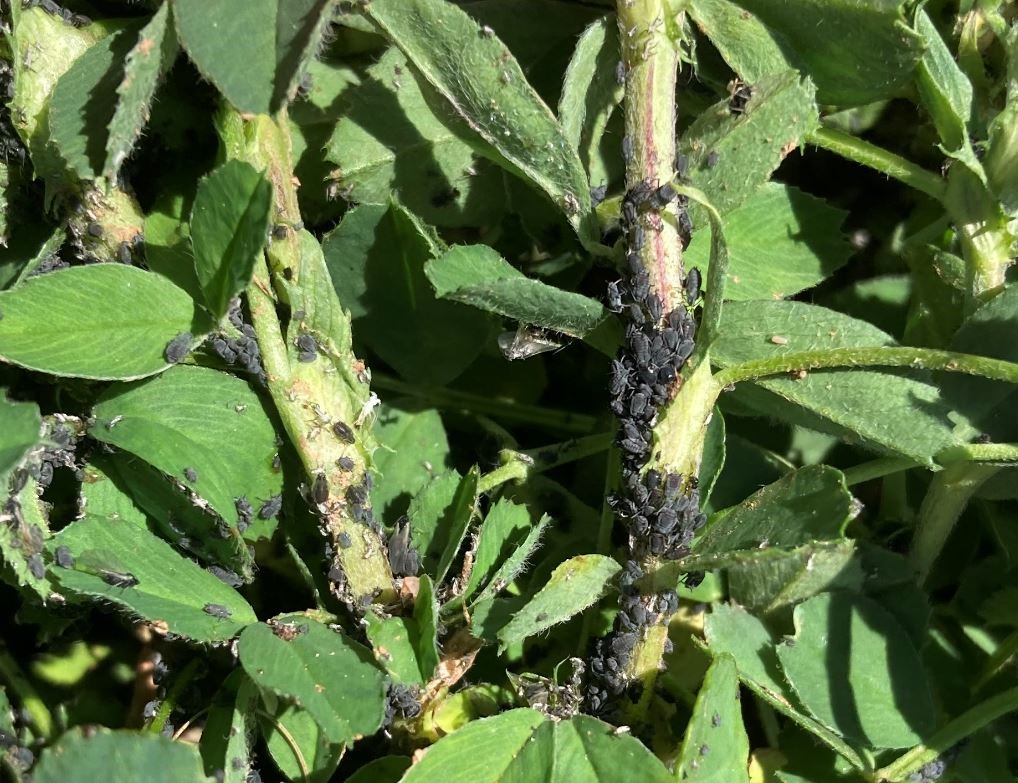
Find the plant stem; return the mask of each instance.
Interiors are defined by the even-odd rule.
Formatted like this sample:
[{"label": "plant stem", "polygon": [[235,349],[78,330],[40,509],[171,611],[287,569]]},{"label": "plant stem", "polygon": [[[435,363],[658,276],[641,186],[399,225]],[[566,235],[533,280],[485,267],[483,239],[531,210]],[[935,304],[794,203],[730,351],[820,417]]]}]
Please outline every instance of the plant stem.
[{"label": "plant stem", "polygon": [[910,562],[920,585],[924,583],[935,561],[939,555],[955,523],[960,516],[971,497],[985,481],[1001,469],[998,465],[961,462],[949,466],[934,476],[920,507],[910,555]]},{"label": "plant stem", "polygon": [[880,172],[909,186],[939,201],[943,201],[946,193],[946,184],[940,177],[905,159],[879,147],[849,134],[830,128],[821,127],[806,137],[808,142]]},{"label": "plant stem", "polygon": [[499,486],[510,481],[517,481],[524,480],[528,477],[530,470],[529,458],[521,457],[520,453],[506,449],[501,452],[502,465],[479,478],[477,489],[478,493],[482,494],[490,492]]},{"label": "plant stem", "polygon": [[539,473],[606,451],[611,447],[614,437],[613,433],[599,433],[543,447],[526,450],[525,454],[535,461],[530,470],[531,474]]},{"label": "plant stem", "polygon": [[873,460],[845,469],[843,473],[847,486],[854,486],[875,479],[890,475],[921,466],[916,461],[901,457],[886,457]]},{"label": "plant stem", "polygon": [[872,779],[876,781],[888,781],[892,783],[905,780],[909,775],[936,758],[965,738],[970,736],[1000,717],[1018,709],[1018,688],[1012,688],[990,698],[962,714],[936,733],[928,742],[913,748],[892,763],[876,771]]},{"label": "plant stem", "polygon": [[421,399],[438,408],[449,409],[460,409],[473,413],[485,415],[503,421],[525,424],[569,434],[587,435],[597,428],[597,418],[568,411],[529,405],[442,387],[430,387],[411,384],[381,373],[372,373],[372,383],[376,389]]},{"label": "plant stem", "polygon": [[955,372],[979,376],[1018,384],[1018,364],[993,358],[942,350],[911,347],[849,347],[781,354],[770,358],[755,360],[730,366],[718,372],[714,379],[722,386],[769,376],[784,374],[800,370],[845,367],[884,366]]},{"label": "plant stem", "polygon": [[203,659],[199,657],[190,660],[173,680],[165,698],[160,705],[155,715],[144,731],[151,734],[160,734],[163,730],[178,702],[180,696],[191,682],[199,668],[203,663]]},{"label": "plant stem", "polygon": [[0,680],[7,685],[20,701],[21,705],[31,718],[32,727],[41,737],[49,738],[53,737],[54,725],[53,717],[47,706],[18,664],[5,647],[0,647]]}]

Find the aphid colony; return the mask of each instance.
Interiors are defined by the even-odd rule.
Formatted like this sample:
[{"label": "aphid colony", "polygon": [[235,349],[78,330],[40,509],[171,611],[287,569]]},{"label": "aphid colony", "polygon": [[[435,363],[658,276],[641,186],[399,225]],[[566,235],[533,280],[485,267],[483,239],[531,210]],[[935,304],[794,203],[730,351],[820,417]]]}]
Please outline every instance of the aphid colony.
[{"label": "aphid colony", "polygon": [[[624,692],[632,699],[639,699],[640,683],[627,683],[624,670],[644,628],[664,621],[677,610],[678,598],[674,591],[641,596],[637,584],[643,575],[641,562],[651,558],[676,559],[686,554],[694,533],[705,521],[694,480],[687,481],[682,475],[644,468],[651,457],[652,433],[660,407],[672,398],[681,369],[693,352],[696,324],[688,308],[681,304],[665,314],[662,299],[653,291],[640,254],[645,240],[640,215],[649,210],[662,210],[677,194],[669,183],[656,187],[644,180],[628,191],[622,201],[622,228],[626,243],[628,279],[608,284],[608,307],[627,321],[626,339],[611,367],[610,407],[620,421],[617,439],[622,455],[622,490],[608,499],[612,509],[628,531],[630,555],[620,581],[622,595],[613,633],[598,642],[589,669],[585,706],[591,713],[604,715]],[[699,296],[700,274],[694,268],[685,279],[685,298],[691,306]]]},{"label": "aphid colony", "polygon": [[209,343],[214,353],[228,365],[241,367],[264,387],[267,383],[267,376],[263,366],[254,328],[244,321],[239,301],[236,300],[228,313],[229,322],[241,332],[241,336],[235,339],[222,335],[214,335]]}]

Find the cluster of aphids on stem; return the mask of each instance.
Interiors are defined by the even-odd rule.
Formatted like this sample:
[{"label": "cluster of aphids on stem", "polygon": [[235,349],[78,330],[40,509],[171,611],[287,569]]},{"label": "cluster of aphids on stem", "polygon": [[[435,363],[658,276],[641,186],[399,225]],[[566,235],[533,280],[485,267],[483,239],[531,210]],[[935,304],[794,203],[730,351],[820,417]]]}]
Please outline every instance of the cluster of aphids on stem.
[{"label": "cluster of aphids on stem", "polygon": [[[239,299],[233,302],[228,314],[229,322],[240,331],[241,335],[234,339],[225,334],[212,335],[209,345],[214,353],[228,365],[241,368],[263,386],[267,385],[267,376],[263,366],[261,355],[254,328],[245,322]],[[175,360],[168,356],[169,361]]]},{"label": "cluster of aphids on stem", "polygon": [[[661,407],[671,399],[679,384],[679,373],[693,352],[696,324],[690,309],[682,302],[666,313],[661,296],[651,288],[651,279],[641,253],[646,236],[641,216],[648,211],[662,211],[677,195],[669,182],[657,187],[643,180],[627,192],[622,202],[621,225],[626,246],[627,279],[609,284],[608,308],[622,315],[627,324],[625,343],[612,363],[610,388],[612,412],[620,419],[617,441],[622,455],[622,489],[608,499],[618,519],[627,527],[630,554],[621,579],[622,596],[613,634],[599,641],[589,668],[585,707],[593,713],[605,715],[623,693],[637,701],[641,685],[628,682],[624,670],[645,628],[668,619],[678,608],[678,596],[673,590],[642,596],[636,584],[644,575],[642,564],[651,559],[676,559],[688,553],[688,547],[696,530],[704,523],[695,478],[646,468],[652,454],[652,433]],[[691,306],[699,298],[700,274],[693,268],[684,281],[686,302]],[[680,233],[688,237],[684,222],[680,221]]]}]

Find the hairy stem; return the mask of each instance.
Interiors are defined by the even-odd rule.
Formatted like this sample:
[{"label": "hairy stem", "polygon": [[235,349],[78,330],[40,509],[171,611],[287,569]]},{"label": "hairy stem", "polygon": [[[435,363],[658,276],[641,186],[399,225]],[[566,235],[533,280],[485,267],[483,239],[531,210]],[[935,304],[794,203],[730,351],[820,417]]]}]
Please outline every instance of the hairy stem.
[{"label": "hairy stem", "polygon": [[998,359],[950,351],[911,347],[851,347],[790,353],[730,366],[718,372],[715,378],[720,386],[803,370],[846,367],[884,366],[955,372],[1018,384],[1018,364]]},{"label": "hairy stem", "polygon": [[807,136],[807,142],[873,169],[901,182],[939,201],[943,201],[946,191],[946,183],[937,175],[903,158],[859,138],[835,129],[822,127]]}]

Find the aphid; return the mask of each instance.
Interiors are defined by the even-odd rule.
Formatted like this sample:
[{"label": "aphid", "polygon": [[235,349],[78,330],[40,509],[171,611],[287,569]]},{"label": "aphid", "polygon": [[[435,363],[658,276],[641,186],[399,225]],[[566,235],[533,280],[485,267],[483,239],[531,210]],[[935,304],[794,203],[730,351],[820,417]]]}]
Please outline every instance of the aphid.
[{"label": "aphid", "polygon": [[329,494],[329,489],[328,482],[324,473],[318,473],[312,485],[311,495],[313,500],[316,504],[324,503],[328,500]]},{"label": "aphid", "polygon": [[596,206],[602,202],[603,202],[607,194],[607,187],[606,183],[590,189],[591,206]]},{"label": "aphid", "polygon": [[632,161],[634,156],[633,142],[630,136],[627,135],[623,137],[622,144],[622,150],[624,159],[628,163]]},{"label": "aphid", "polygon": [[738,79],[734,79],[728,84],[729,98],[729,112],[734,115],[744,113],[746,109],[747,105],[753,94],[753,90],[751,86],[746,84]]},{"label": "aphid", "polygon": [[342,470],[346,472],[350,472],[354,470],[355,466],[355,463],[353,459],[347,456],[342,456],[337,461],[337,466]]},{"label": "aphid", "polygon": [[192,483],[197,482],[198,478],[198,474],[196,470],[192,467],[184,467],[183,473],[187,481]]},{"label": "aphid", "polygon": [[348,502],[362,504],[366,502],[368,497],[368,490],[362,485],[354,485],[346,488],[346,498]]},{"label": "aphid", "polygon": [[34,554],[28,558],[27,562],[29,570],[35,579],[43,579],[45,576],[45,565],[40,554]]},{"label": "aphid", "polygon": [[239,575],[234,572],[216,565],[210,565],[207,570],[226,584],[236,588],[242,586],[243,582]]},{"label": "aphid", "polygon": [[716,151],[711,151],[708,155],[706,159],[706,165],[708,169],[713,169],[718,163],[720,158],[720,154]]},{"label": "aphid", "polygon": [[183,332],[174,337],[167,345],[164,352],[164,356],[167,362],[175,364],[179,362],[186,357],[190,350],[193,337],[190,332]]},{"label": "aphid", "polygon": [[298,357],[298,361],[305,363],[314,362],[318,355],[318,345],[314,337],[306,333],[299,335],[296,341],[296,346],[299,352]]},{"label": "aphid", "polygon": [[350,548],[352,545],[352,539],[350,535],[345,532],[341,532],[337,537],[337,541],[340,547],[344,549]]},{"label": "aphid", "polygon": [[220,619],[228,619],[232,616],[232,612],[226,607],[222,605],[213,603],[206,603],[203,608],[203,611],[207,614]]},{"label": "aphid", "polygon": [[624,85],[626,80],[627,70],[624,62],[620,60],[616,65],[615,72],[616,80],[619,85]]},{"label": "aphid", "polygon": [[502,332],[497,339],[497,343],[505,358],[510,361],[530,358],[537,355],[562,348],[563,344],[552,339],[545,330],[537,328],[521,323],[516,332]]},{"label": "aphid", "polygon": [[782,346],[788,344],[788,338],[778,335],[773,335],[768,339],[772,344]]},{"label": "aphid", "polygon": [[687,274],[684,283],[686,298],[687,303],[692,304],[699,298],[702,281],[701,274],[698,268],[692,267]]},{"label": "aphid", "polygon": [[416,576],[420,568],[420,555],[412,546],[410,535],[410,526],[406,518],[402,518],[396,525],[394,530],[388,541],[388,558],[394,575]]},{"label": "aphid", "polygon": [[341,421],[337,421],[332,426],[333,433],[341,440],[349,444],[355,443],[356,437],[354,430],[348,425]]},{"label": "aphid", "polygon": [[131,573],[123,573],[107,570],[99,570],[98,575],[102,581],[111,586],[123,588],[128,588],[133,587],[139,584],[139,580]]},{"label": "aphid", "polygon": [[688,156],[680,152],[676,157],[674,163],[674,167],[679,178],[685,178],[689,167],[689,160]]},{"label": "aphid", "polygon": [[128,265],[132,263],[133,259],[130,242],[121,242],[118,247],[117,254],[118,261],[123,264]]},{"label": "aphid", "polygon": [[268,499],[261,507],[258,513],[259,518],[264,519],[270,519],[278,515],[282,506],[282,495],[277,495]]},{"label": "aphid", "polygon": [[62,545],[57,547],[54,554],[56,564],[60,567],[69,569],[74,567],[75,563],[75,559],[72,555],[70,549],[66,546]]},{"label": "aphid", "polygon": [[282,240],[286,239],[289,233],[289,227],[283,224],[275,224],[272,229],[272,238],[278,240]]},{"label": "aphid", "polygon": [[104,235],[104,231],[102,225],[95,221],[88,223],[86,230],[89,236],[97,239],[102,237]]},{"label": "aphid", "polygon": [[651,201],[652,205],[658,209],[663,209],[678,195],[671,183],[665,183],[658,188],[653,194]]},{"label": "aphid", "polygon": [[721,716],[716,711],[712,716],[711,721],[711,725],[716,728],[721,726]]},{"label": "aphid", "polygon": [[149,720],[153,719],[159,710],[160,704],[160,700],[151,700],[144,705],[143,714],[144,719]]}]

